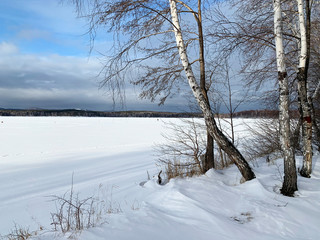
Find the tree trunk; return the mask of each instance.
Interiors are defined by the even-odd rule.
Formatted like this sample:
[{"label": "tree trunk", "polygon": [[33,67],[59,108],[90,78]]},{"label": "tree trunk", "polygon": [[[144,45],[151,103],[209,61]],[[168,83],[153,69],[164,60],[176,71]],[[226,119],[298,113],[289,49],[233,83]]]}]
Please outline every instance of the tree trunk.
[{"label": "tree trunk", "polygon": [[303,165],[300,171],[301,176],[305,177],[310,178],[310,177],[312,170],[312,118],[311,114],[310,107],[307,100],[307,94],[306,81],[304,72],[304,68],[299,68],[298,77],[297,75],[298,81],[299,104],[301,105],[300,110],[300,114],[302,122],[302,128],[303,150]]},{"label": "tree trunk", "polygon": [[283,156],[284,160],[284,179],[281,191],[282,194],[288,196],[292,196],[297,189],[297,177],[294,153],[291,146],[290,133],[289,105],[289,92],[287,76],[284,54],[283,43],[282,31],[281,0],[274,0],[274,20],[275,42],[276,47],[277,67],[278,71],[279,91],[280,96],[279,101],[279,112],[280,134],[280,142]]},{"label": "tree trunk", "polygon": [[297,0],[299,17],[299,21],[301,40],[301,51],[299,59],[299,64],[297,76],[298,82],[298,91],[300,108],[300,114],[302,121],[302,127],[303,149],[303,165],[300,172],[301,176],[309,178],[311,174],[312,168],[312,123],[311,110],[308,102],[307,89],[307,70],[308,48],[307,37],[307,33],[305,23],[304,4],[304,0]]},{"label": "tree trunk", "polygon": [[242,175],[245,180],[250,180],[256,177],[255,176],[251,168],[247,162],[241,154],[229,140],[218,128],[215,121],[214,116],[209,105],[208,104],[203,93],[196,80],[191,67],[187,54],[181,31],[177,10],[176,3],[174,0],[169,0],[171,12],[173,27],[181,61],[188,80],[189,84],[198,103],[204,115],[205,122],[209,133],[214,138],[217,143],[228,155],[231,160],[235,163]]},{"label": "tree trunk", "polygon": [[[201,0],[198,0],[198,14],[195,18],[197,22],[198,27],[199,43],[199,52],[200,74],[200,87],[203,93],[207,103],[210,107],[210,102],[207,94],[206,79],[205,69],[204,50],[204,41],[203,34],[202,21]],[[205,158],[204,171],[206,171],[212,168],[214,168],[214,140],[213,138],[207,130],[207,142]]]},{"label": "tree trunk", "polygon": [[209,170],[210,169],[215,167],[214,158],[214,140],[212,136],[210,134],[208,130],[207,131],[207,142],[205,158],[205,163],[204,170],[205,172]]}]

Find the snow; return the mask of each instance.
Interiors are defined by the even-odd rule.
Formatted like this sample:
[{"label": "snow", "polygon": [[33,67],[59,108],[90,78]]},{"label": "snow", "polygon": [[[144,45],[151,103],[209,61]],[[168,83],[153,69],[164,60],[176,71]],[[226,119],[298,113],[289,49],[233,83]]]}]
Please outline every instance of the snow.
[{"label": "snow", "polygon": [[[269,164],[262,158],[251,163],[257,178],[243,184],[239,184],[241,177],[236,167],[232,166],[224,170],[211,170],[199,177],[172,180],[165,185],[158,185],[155,177],[159,170],[153,150],[154,144],[164,141],[161,134],[166,131],[163,121],[180,121],[176,119],[136,118],[80,118],[58,117],[35,118],[31,117],[1,117],[0,122],[0,235],[5,236],[17,225],[35,232],[41,225],[43,230],[38,232],[34,239],[68,239],[71,235],[76,239],[91,240],[114,239],[118,240],[125,239],[137,240],[152,239],[217,239],[221,240],[234,239],[294,239],[315,240],[319,238],[320,230],[320,155],[314,155],[313,173],[310,179],[298,177],[298,190],[294,198],[282,196],[279,192],[282,181],[283,164],[281,158]],[[70,190],[73,175],[73,190],[79,193],[80,199],[98,195],[101,201],[106,198],[110,212],[103,215],[103,223],[83,231],[63,234],[52,230],[50,213],[57,210],[52,195],[61,196]],[[237,135],[242,142],[250,136],[242,122],[253,124],[255,120],[249,119],[236,119]],[[301,166],[302,158],[297,156],[297,167]]]}]

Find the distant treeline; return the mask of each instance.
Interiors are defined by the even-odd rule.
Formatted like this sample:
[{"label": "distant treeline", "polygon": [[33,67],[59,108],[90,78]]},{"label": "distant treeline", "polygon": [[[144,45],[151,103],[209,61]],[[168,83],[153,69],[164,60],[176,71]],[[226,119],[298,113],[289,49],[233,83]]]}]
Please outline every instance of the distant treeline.
[{"label": "distant treeline", "polygon": [[[236,118],[278,118],[279,116],[279,111],[277,110],[245,110],[247,111],[242,111],[234,113],[233,112],[233,117]],[[299,113],[298,110],[291,110],[290,113],[290,117],[293,118],[297,118],[299,117]],[[220,117],[225,118],[229,118],[230,116],[230,114],[219,114]]]},{"label": "distant treeline", "polygon": [[[11,109],[0,109],[0,116],[57,116],[85,117],[135,117],[158,118],[181,118],[202,117],[202,113],[193,113],[183,112],[179,113],[173,112],[165,112],[143,111],[119,111],[107,112],[101,111],[79,110],[73,109],[55,110],[51,110],[33,109],[29,110]],[[276,118],[280,115],[278,110],[248,110],[234,113],[233,116],[235,118]],[[298,111],[291,111],[291,117],[295,118],[299,116]],[[224,118],[229,118],[231,114],[219,114],[219,117]]]},{"label": "distant treeline", "polygon": [[142,111],[121,111],[107,112],[101,111],[79,110],[74,109],[54,110],[42,110],[36,109],[28,110],[6,109],[0,109],[0,116],[39,116],[43,117],[48,116],[60,116],[83,117],[143,117],[150,118],[154,117],[155,118],[184,118],[197,117],[201,117],[201,113],[186,113],[164,112]]}]

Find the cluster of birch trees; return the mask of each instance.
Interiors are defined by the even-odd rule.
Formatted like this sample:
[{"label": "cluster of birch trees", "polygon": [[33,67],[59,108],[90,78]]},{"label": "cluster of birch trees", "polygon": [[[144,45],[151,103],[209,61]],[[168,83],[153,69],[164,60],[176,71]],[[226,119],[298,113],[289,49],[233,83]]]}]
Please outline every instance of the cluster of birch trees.
[{"label": "cluster of birch trees", "polygon": [[[290,86],[296,83],[300,109],[304,152],[304,164],[300,172],[301,176],[310,177],[312,169],[312,125],[313,121],[311,88],[307,81],[312,52],[313,20],[317,20],[316,2],[305,0],[290,1],[280,0],[247,0],[219,1],[197,0],[70,0],[76,5],[79,15],[88,19],[90,24],[90,32],[92,40],[101,28],[114,33],[114,41],[113,52],[106,56],[107,61],[103,69],[104,79],[101,86],[110,88],[116,97],[123,98],[121,89],[130,74],[132,83],[141,86],[142,90],[140,96],[164,104],[167,98],[179,91],[191,91],[203,114],[207,130],[207,146],[203,168],[207,170],[214,167],[213,150],[213,140],[222,149],[235,164],[246,181],[256,177],[247,161],[230,140],[218,127],[212,110],[209,92],[214,87],[215,69],[215,62],[223,62],[224,58],[236,52],[243,54],[245,66],[242,70],[247,71],[252,83],[259,85],[263,81],[271,81],[278,78],[279,88],[278,96],[281,144],[285,169],[283,185],[281,191],[284,195],[292,196],[297,189],[297,175],[294,152],[291,142],[290,133],[289,105],[293,95]],[[231,6],[237,18],[231,20],[215,8],[218,1],[226,7]],[[291,69],[296,69],[294,78]],[[313,91],[313,95],[317,95],[317,91]],[[288,75],[287,64],[290,70]]]},{"label": "cluster of birch trees", "polygon": [[318,72],[319,40],[319,3],[315,1],[303,0],[290,1],[282,0],[265,1],[257,0],[247,0],[245,1],[232,1],[233,5],[237,10],[237,16],[232,21],[220,11],[216,11],[215,27],[211,33],[215,40],[220,46],[222,55],[227,55],[237,50],[243,54],[244,64],[242,71],[247,73],[248,83],[259,86],[264,83],[271,83],[275,77],[273,69],[277,69],[278,77],[278,93],[276,98],[279,106],[280,144],[284,160],[284,180],[281,192],[285,195],[292,196],[297,189],[297,174],[295,162],[295,143],[294,135],[290,131],[290,124],[289,109],[296,105],[300,113],[300,119],[295,132],[299,134],[301,125],[303,152],[303,165],[299,174],[304,177],[310,177],[312,170],[312,137],[319,138],[319,132],[314,109],[319,89],[319,76],[314,72]]}]

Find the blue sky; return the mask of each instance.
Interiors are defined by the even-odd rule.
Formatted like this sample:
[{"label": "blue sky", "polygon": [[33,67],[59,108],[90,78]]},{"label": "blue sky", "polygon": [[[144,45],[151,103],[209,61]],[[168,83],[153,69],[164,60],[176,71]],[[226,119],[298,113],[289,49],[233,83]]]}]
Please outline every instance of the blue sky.
[{"label": "blue sky", "polygon": [[[105,89],[98,89],[101,78],[97,77],[102,68],[100,52],[104,52],[112,46],[112,35],[104,32],[103,29],[98,33],[93,50],[90,54],[90,38],[86,33],[88,28],[87,21],[77,18],[75,7],[66,0],[0,0],[0,108],[16,108],[20,109],[31,108],[61,109],[72,108],[108,111],[114,110],[112,98],[107,94]],[[188,101],[178,93],[173,99],[168,99],[164,106],[158,107],[157,102],[152,103],[147,100],[140,100],[138,97],[140,89],[127,84],[125,88],[126,96],[126,106],[116,105],[116,110],[144,110],[167,111],[189,111]],[[253,107],[244,106],[239,110]]]},{"label": "blue sky", "polygon": [[[98,88],[100,80],[97,76],[102,67],[97,52],[110,48],[112,36],[101,31],[95,42],[95,48],[89,57],[90,45],[89,36],[85,34],[88,27],[86,21],[78,18],[73,5],[57,0],[0,0],[0,108],[43,108],[56,109],[75,108],[95,110],[113,110],[113,103],[106,91]],[[139,89],[135,89],[131,86],[126,87],[126,105],[124,109],[119,106],[118,110],[138,110],[179,111],[183,110],[183,102],[175,100],[170,101],[164,106],[158,107],[156,103],[138,99]]]},{"label": "blue sky", "polygon": [[60,0],[0,0],[1,36],[1,41],[6,41],[18,46],[21,53],[42,54],[50,54],[86,56],[88,51],[87,47],[88,43],[88,37],[84,34],[86,30],[86,24],[83,20],[76,18],[76,14],[72,5],[66,3],[62,4]]}]

